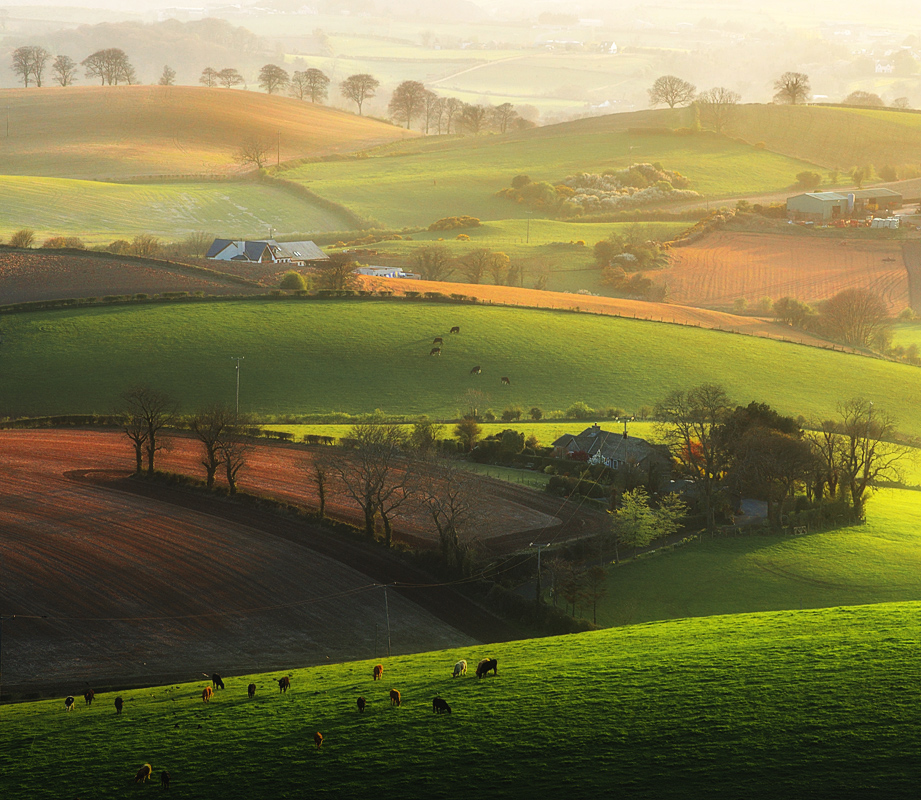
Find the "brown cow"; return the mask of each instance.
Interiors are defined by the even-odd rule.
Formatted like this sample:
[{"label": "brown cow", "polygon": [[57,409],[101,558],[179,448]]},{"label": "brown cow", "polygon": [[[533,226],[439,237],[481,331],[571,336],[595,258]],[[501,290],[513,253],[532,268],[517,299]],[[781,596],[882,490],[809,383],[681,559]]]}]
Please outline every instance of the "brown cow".
[{"label": "brown cow", "polygon": [[441,347],[435,346],[437,347],[433,347],[430,351],[430,356],[440,356],[441,354]]},{"label": "brown cow", "polygon": [[290,677],[286,676],[279,679],[278,682],[280,692],[286,693],[290,686]]},{"label": "brown cow", "polygon": [[162,789],[169,790],[171,777],[169,771],[163,770],[160,776],[160,781]]},{"label": "brown cow", "polygon": [[432,344],[434,345],[438,345],[443,344],[443,338],[441,337],[435,337]]},{"label": "brown cow", "polygon": [[116,709],[116,714],[119,715],[121,714],[123,706],[123,700],[120,696],[115,698],[114,704]]},{"label": "brown cow", "polygon": [[146,762],[142,767],[137,773],[135,779],[135,783],[139,783],[146,782],[151,776],[152,772],[152,768],[150,764]]},{"label": "brown cow", "polygon": [[94,690],[88,688],[84,693],[84,699],[86,705],[91,705],[94,699],[95,695]]},{"label": "brown cow", "polygon": [[459,334],[460,330],[459,326],[455,326],[450,329],[450,333],[453,334]]},{"label": "brown cow", "polygon": [[475,366],[470,370],[470,374],[473,375],[477,375],[481,374],[481,367],[479,366]]},{"label": "brown cow", "polygon": [[248,696],[251,700],[254,696],[256,691],[256,684],[252,683],[248,685]]},{"label": "brown cow", "polygon": [[500,379],[502,385],[510,385],[510,381],[508,377],[503,377]]},{"label": "brown cow", "polygon": [[379,664],[374,666],[373,671],[373,680],[377,680],[382,679],[383,673],[383,666]]},{"label": "brown cow", "polygon": [[477,678],[481,678],[487,675],[491,669],[496,676],[497,674],[497,659],[483,659],[477,664],[476,673]]},{"label": "brown cow", "polygon": [[359,712],[362,713],[365,709],[366,705],[366,701],[364,697],[359,697],[357,700],[357,707]]},{"label": "brown cow", "polygon": [[323,741],[323,737],[320,732],[316,732],[314,736],[314,741],[317,749],[320,749]]},{"label": "brown cow", "polygon": [[391,706],[399,707],[401,704],[401,695],[399,691],[391,688],[390,693],[390,698]]},{"label": "brown cow", "polygon": [[213,695],[213,691],[212,687],[208,686],[202,690],[202,698],[203,702],[208,703]]}]

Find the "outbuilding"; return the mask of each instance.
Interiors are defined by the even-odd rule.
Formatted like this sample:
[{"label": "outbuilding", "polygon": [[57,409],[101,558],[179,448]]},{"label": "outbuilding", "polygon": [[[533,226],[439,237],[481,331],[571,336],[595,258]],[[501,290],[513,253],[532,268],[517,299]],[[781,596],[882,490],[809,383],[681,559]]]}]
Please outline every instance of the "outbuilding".
[{"label": "outbuilding", "polygon": [[824,222],[847,217],[849,213],[849,201],[847,195],[834,192],[808,192],[788,198],[786,205],[788,215],[791,219],[818,222]]}]

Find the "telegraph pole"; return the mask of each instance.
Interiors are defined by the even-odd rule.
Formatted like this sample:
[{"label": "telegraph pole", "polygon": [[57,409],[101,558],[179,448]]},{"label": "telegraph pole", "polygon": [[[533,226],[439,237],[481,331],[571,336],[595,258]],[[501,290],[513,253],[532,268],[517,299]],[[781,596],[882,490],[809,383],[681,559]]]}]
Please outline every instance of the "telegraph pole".
[{"label": "telegraph pole", "polygon": [[550,546],[549,543],[535,543],[533,542],[528,545],[533,548],[537,548],[537,569],[536,592],[536,602],[539,606],[542,602],[541,562],[541,550]]},{"label": "telegraph pole", "polygon": [[240,380],[240,361],[246,357],[231,357],[231,360],[236,361],[236,407],[235,414],[237,418],[239,415],[239,402]]}]

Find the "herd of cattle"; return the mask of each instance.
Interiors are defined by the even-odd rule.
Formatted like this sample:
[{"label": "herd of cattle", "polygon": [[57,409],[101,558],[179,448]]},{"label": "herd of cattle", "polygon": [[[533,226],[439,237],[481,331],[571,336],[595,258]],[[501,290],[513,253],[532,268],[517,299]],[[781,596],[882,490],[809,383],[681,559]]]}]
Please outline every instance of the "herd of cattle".
[{"label": "herd of cattle", "polygon": [[[444,339],[442,336],[436,336],[433,340],[429,356],[441,356]],[[470,375],[479,375],[483,372],[481,366],[477,365],[470,369]],[[502,385],[510,385],[510,379],[504,376],[499,379]],[[459,334],[460,330],[459,326],[455,326],[450,329],[450,334]]]},{"label": "herd of cattle", "polygon": [[[214,695],[215,690],[225,690],[225,685],[220,675],[215,673],[210,676],[212,684],[202,689],[202,701],[208,704]],[[478,679],[486,677],[490,671],[497,676],[497,659],[483,659],[478,663],[475,673]],[[451,707],[441,696],[435,696],[432,702],[433,714],[452,713]],[[134,783],[144,783],[152,777],[153,769],[149,763],[145,763],[136,774]],[[467,660],[459,660],[453,667],[452,678],[456,678],[467,674]],[[401,692],[392,688],[389,693],[391,707],[400,707],[402,703]],[[279,693],[286,693],[291,686],[290,676],[284,676],[278,680]],[[171,777],[169,771],[163,770],[160,775],[161,788],[169,790]],[[371,678],[375,681],[383,679],[384,667],[380,663],[373,667]],[[95,690],[87,689],[83,694],[85,705],[90,706],[95,698]],[[367,703],[365,697],[359,696],[356,702],[358,713],[364,713]],[[72,711],[75,706],[75,697],[68,695],[64,701],[65,710]],[[122,696],[117,696],[114,701],[117,716],[122,713],[123,701]],[[318,750],[322,747],[323,736],[319,731],[314,734],[315,745]],[[246,687],[249,699],[254,698],[257,687],[253,682]]]}]

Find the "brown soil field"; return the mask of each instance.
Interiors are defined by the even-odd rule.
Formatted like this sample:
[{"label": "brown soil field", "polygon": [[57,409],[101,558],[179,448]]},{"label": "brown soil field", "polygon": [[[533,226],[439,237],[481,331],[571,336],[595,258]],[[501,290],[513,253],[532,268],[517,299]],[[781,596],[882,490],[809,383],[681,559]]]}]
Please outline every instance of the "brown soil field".
[{"label": "brown soil field", "polygon": [[501,286],[429,281],[415,281],[403,279],[363,278],[363,287],[371,289],[388,289],[399,295],[409,291],[429,291],[447,294],[461,294],[499,305],[572,310],[589,313],[674,323],[717,330],[730,331],[768,338],[790,341],[822,347],[830,347],[829,342],[812,334],[757,317],[736,315],[721,311],[669,303],[660,303]]},{"label": "brown soil field", "polygon": [[[380,582],[400,584],[389,595],[390,627],[394,653],[462,647],[467,659],[475,642],[514,638],[518,633],[447,586],[431,585],[431,579],[385,551],[299,521],[276,516],[209,497],[125,478],[131,459],[122,437],[111,432],[0,431],[0,613],[4,618],[2,693],[20,696],[53,688],[77,694],[88,684],[100,688],[200,679],[203,673],[237,674],[344,660],[382,657],[386,652],[387,621]],[[180,442],[170,456],[179,462],[188,455]]]},{"label": "brown soil field", "polygon": [[[150,295],[166,292],[203,292],[210,295],[237,295],[260,293],[261,289],[230,281],[217,274],[209,275],[154,261],[142,262],[137,260],[102,257],[92,253],[58,253],[46,250],[32,252],[0,249],[0,305],[36,301],[144,293]],[[216,262],[205,262],[201,265],[213,270]]]},{"label": "brown soil field", "polygon": [[9,109],[10,129],[0,156],[0,174],[119,180],[136,176],[232,174],[242,170],[234,155],[246,139],[252,138],[271,143],[272,155],[284,160],[351,152],[416,134],[385,123],[292,98],[250,91],[184,86],[134,86],[74,86],[0,90],[0,102]]},{"label": "brown soil field", "polygon": [[719,231],[687,247],[675,248],[671,251],[672,266],[663,274],[674,302],[685,305],[718,308],[730,307],[739,297],[753,305],[765,297],[773,299],[789,296],[808,303],[824,300],[842,290],[852,288],[872,289],[883,297],[893,314],[909,306],[908,276],[900,242],[821,238],[740,232]]}]

